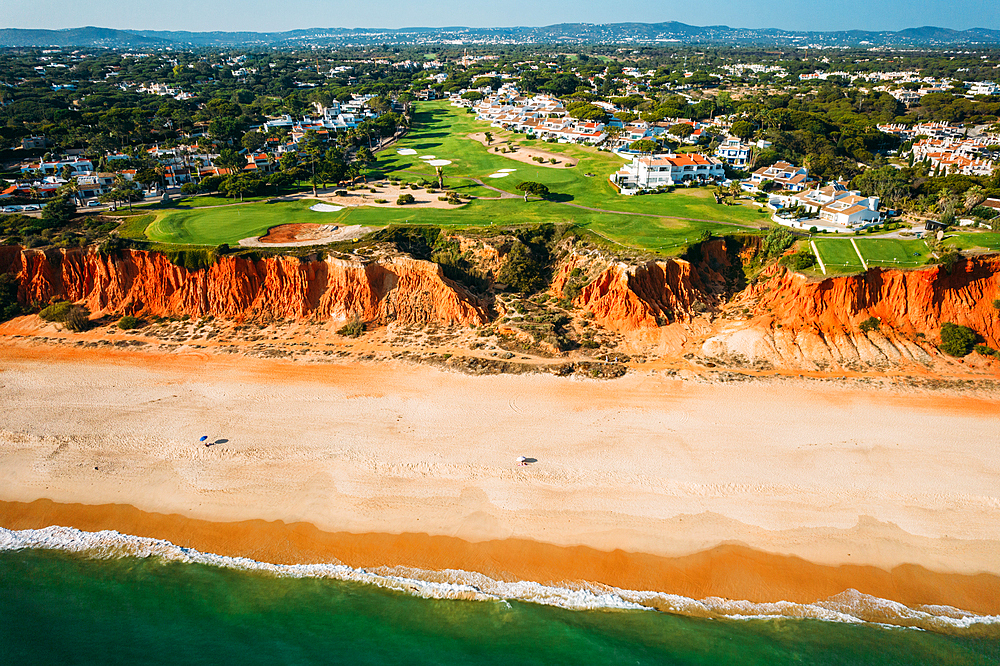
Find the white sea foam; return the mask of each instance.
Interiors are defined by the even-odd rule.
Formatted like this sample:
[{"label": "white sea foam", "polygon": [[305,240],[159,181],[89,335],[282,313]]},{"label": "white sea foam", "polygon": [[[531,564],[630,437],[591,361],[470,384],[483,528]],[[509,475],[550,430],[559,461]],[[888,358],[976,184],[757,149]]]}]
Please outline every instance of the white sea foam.
[{"label": "white sea foam", "polygon": [[122,534],[116,531],[85,532],[74,528],[53,526],[41,529],[14,531],[0,528],[0,551],[27,549],[50,549],[83,554],[93,558],[154,557],[165,560],[271,573],[276,576],[325,578],[363,583],[431,598],[506,602],[516,600],[578,610],[610,609],[631,610],[654,610],[701,617],[744,619],[804,618],[835,622],[880,624],[940,631],[952,631],[987,625],[1000,626],[1000,615],[980,615],[948,606],[923,606],[912,608],[896,602],[849,590],[828,599],[806,604],[784,601],[761,603],[712,597],[699,600],[661,592],[630,590],[593,583],[578,583],[563,586],[547,585],[531,581],[501,581],[479,573],[458,570],[430,571],[405,567],[380,567],[369,570],[328,563],[285,565],[262,562],[247,558],[218,555],[176,545],[168,541]]}]

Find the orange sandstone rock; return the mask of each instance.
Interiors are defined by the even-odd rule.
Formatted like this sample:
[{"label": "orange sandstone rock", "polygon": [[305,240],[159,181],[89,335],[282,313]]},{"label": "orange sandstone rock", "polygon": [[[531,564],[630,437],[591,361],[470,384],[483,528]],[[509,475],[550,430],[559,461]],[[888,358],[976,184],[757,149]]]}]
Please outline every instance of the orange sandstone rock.
[{"label": "orange sandstone rock", "polygon": [[26,303],[43,303],[57,297],[85,304],[92,312],[170,316],[214,316],[233,319],[258,318],[299,319],[311,317],[341,319],[356,315],[366,320],[395,321],[410,324],[433,324],[479,326],[488,320],[482,305],[462,287],[444,277],[439,265],[402,256],[367,264],[336,259],[304,260],[288,256],[253,260],[241,257],[222,257],[209,268],[191,271],[174,265],[163,254],[141,251],[124,251],[112,256],[103,256],[92,249],[35,251],[9,247],[0,248],[0,271],[16,273],[20,279],[19,299]]}]

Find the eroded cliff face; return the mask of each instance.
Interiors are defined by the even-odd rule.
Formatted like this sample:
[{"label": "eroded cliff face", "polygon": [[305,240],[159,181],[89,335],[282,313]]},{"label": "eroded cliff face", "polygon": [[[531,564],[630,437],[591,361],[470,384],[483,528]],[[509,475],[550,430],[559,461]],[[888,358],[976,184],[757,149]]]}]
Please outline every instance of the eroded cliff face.
[{"label": "eroded cliff face", "polygon": [[462,287],[444,277],[438,265],[401,256],[369,263],[336,259],[304,260],[288,256],[253,260],[240,257],[222,257],[209,268],[194,271],[173,265],[163,254],[141,251],[122,251],[112,256],[102,256],[93,249],[36,251],[7,246],[0,251],[0,271],[17,274],[20,280],[19,299],[25,303],[44,303],[56,297],[85,304],[92,312],[115,314],[143,314],[165,316],[213,316],[231,319],[345,319],[355,315],[369,321],[466,326],[479,326],[488,320],[484,307]]},{"label": "eroded cliff face", "polygon": [[[764,279],[742,292],[730,307],[735,311],[742,311],[749,320],[726,323],[720,332],[703,343],[702,352],[707,356],[789,367],[826,369],[832,367],[880,367],[910,363],[929,364],[935,354],[928,343],[938,343],[941,323],[950,322],[974,328],[992,348],[1000,345],[1000,313],[992,303],[1000,296],[1000,257],[961,259],[950,272],[939,266],[913,271],[872,269],[860,275],[811,282],[803,276],[779,267],[770,268]],[[871,316],[880,319],[879,329],[865,333],[858,325]]]}]

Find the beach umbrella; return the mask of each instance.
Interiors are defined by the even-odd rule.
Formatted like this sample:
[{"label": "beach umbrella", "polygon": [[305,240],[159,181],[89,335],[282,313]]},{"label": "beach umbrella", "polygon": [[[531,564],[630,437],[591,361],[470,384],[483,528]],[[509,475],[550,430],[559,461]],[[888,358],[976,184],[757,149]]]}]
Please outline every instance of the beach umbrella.
[{"label": "beach umbrella", "polygon": [[519,456],[516,460],[520,465],[524,465],[527,459],[523,456]]},{"label": "beach umbrella", "polygon": [[208,438],[208,436],[202,436],[199,438],[199,442],[205,442]]}]

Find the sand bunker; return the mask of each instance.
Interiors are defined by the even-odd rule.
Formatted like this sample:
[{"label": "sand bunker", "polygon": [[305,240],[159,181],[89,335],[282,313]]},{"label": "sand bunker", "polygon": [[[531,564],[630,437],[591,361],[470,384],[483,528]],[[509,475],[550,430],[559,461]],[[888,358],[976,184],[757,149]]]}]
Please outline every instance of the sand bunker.
[{"label": "sand bunker", "polygon": [[[265,246],[284,246],[288,247],[318,245],[339,241],[352,240],[360,237],[373,229],[358,225],[347,226],[301,223],[281,225],[271,228],[266,235],[259,238],[246,238],[238,242],[242,246],[258,247]],[[316,204],[321,207],[327,204]],[[328,208],[337,208],[332,206]]]},{"label": "sand bunker", "polygon": [[504,169],[498,169],[497,172],[500,173],[510,173],[515,172],[518,170],[516,169],[510,168],[506,168]]},{"label": "sand bunker", "polygon": [[343,210],[343,206],[336,206],[323,203],[319,203],[310,207],[309,210],[320,212],[337,212]]},{"label": "sand bunker", "polygon": [[446,166],[452,164],[452,161],[449,160],[439,159],[431,160],[426,163],[435,167],[441,167]]},{"label": "sand bunker", "polygon": [[417,151],[413,149],[409,149],[403,148],[405,149],[401,149],[397,150],[397,154],[402,155],[414,155],[418,152]]},{"label": "sand bunker", "polygon": [[510,175],[509,173],[501,173],[497,172],[499,173],[495,173],[488,175],[490,176],[487,177],[496,179],[497,178],[502,178],[506,177]]},{"label": "sand bunker", "polygon": [[419,157],[419,159],[424,160],[433,160],[437,158],[433,155],[424,155]]}]

